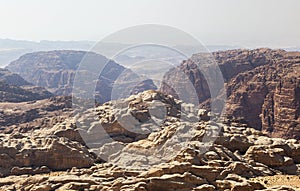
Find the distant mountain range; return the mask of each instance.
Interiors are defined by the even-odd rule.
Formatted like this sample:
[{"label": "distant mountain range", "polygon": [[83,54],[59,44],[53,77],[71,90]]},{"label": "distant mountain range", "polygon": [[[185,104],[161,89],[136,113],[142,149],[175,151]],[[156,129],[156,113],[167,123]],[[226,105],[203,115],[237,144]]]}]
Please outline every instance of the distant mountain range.
[{"label": "distant mountain range", "polygon": [[[142,79],[136,74],[113,61],[108,59],[102,55],[91,52],[68,50],[57,50],[55,51],[44,51],[25,54],[18,59],[10,63],[6,68],[11,71],[21,76],[26,80],[37,86],[43,87],[55,95],[62,95],[66,96],[71,95],[76,73],[83,76],[80,83],[82,83],[79,91],[82,91],[82,95],[86,93],[94,93],[97,101],[102,103],[111,100],[114,83],[118,83],[121,90],[128,90],[126,97],[130,94],[131,89],[136,93],[150,88],[155,90],[156,88],[152,81],[147,79]],[[85,87],[91,86],[91,81],[95,81],[95,89],[90,92],[86,92]],[[80,64],[83,61],[85,65],[83,69],[79,68]],[[102,67],[102,72],[99,74],[95,71]],[[91,75],[93,77],[90,81]]]},{"label": "distant mountain range", "polygon": [[[0,39],[0,67],[4,67],[14,60],[18,59],[21,56],[27,53],[30,53],[40,51],[63,50],[78,50],[87,51],[91,50],[96,43],[95,41],[47,41],[45,40],[37,42],[33,41],[18,40],[4,39]],[[130,44],[108,43],[101,43],[101,49],[108,51],[109,55],[99,52],[101,54],[108,57],[111,53],[124,48],[131,46]],[[225,46],[221,45],[211,46],[210,45],[206,47],[211,51],[224,50],[239,48],[235,46]],[[134,55],[127,55],[131,60]],[[190,49],[189,47],[185,47],[186,50]],[[163,55],[161,56],[167,57],[167,55]],[[173,48],[178,48],[178,46]]]},{"label": "distant mountain range", "polygon": [[71,50],[88,50],[93,44],[93,42],[87,41],[41,41],[39,42],[31,41],[15,40],[7,39],[0,39],[0,67],[3,67],[7,65],[12,61],[17,59],[21,56],[27,53],[39,51],[60,50],[68,49]]}]

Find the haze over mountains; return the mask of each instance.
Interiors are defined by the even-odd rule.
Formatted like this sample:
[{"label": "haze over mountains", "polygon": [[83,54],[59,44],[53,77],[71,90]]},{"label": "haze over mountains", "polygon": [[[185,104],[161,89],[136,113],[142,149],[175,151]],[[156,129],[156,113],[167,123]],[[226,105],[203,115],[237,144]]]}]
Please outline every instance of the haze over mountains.
[{"label": "haze over mountains", "polygon": [[188,0],[133,0],[129,1],[79,0],[9,0],[0,3],[0,191],[300,191],[300,0]]},{"label": "haze over mountains", "polygon": [[[82,89],[91,85],[91,81],[95,81],[95,92],[86,92],[95,94],[96,100],[101,103],[111,100],[114,85],[118,80],[120,90],[128,89],[127,87],[135,88],[134,92],[139,92],[145,90],[150,87],[155,88],[155,86],[151,80],[144,79],[140,79],[138,75],[111,60],[110,60],[103,56],[95,53],[83,51],[71,51],[64,50],[60,51],[54,51],[29,53],[12,62],[6,68],[21,76],[28,81],[32,82],[34,85],[46,88],[49,91],[55,95],[62,95],[66,96],[71,95],[73,88],[76,73],[78,75],[82,74],[83,76],[80,83],[83,83]],[[82,64],[89,68],[81,69],[80,66],[81,62],[85,62]],[[99,74],[95,72],[98,67],[103,69]],[[95,79],[88,80],[92,75]]]},{"label": "haze over mountains", "polygon": [[[77,50],[88,51],[93,48],[93,46],[98,42],[94,41],[53,41],[43,40],[38,42],[36,41],[19,40],[7,39],[0,39],[0,67],[4,67],[8,65],[12,61],[17,59],[24,54],[39,51],[62,50]],[[244,46],[240,45],[232,45],[206,45],[207,49],[212,52],[226,50],[241,48]],[[105,49],[113,51],[116,49],[121,49],[130,46],[129,44],[107,43],[102,43]],[[294,46],[296,47],[281,47],[284,49],[290,51],[300,51],[300,47]],[[123,59],[136,59],[135,55],[140,55],[141,52],[139,52],[134,55],[125,55],[128,56]],[[172,48],[177,48],[182,45],[179,45]],[[126,63],[126,60],[121,60],[125,63]],[[167,54],[162,56],[167,57]],[[198,52],[193,52],[196,53]]]},{"label": "haze over mountains", "polygon": [[0,67],[3,67],[7,65],[12,61],[27,53],[39,51],[55,50],[64,49],[68,49],[73,50],[71,49],[82,50],[88,50],[93,44],[93,42],[85,41],[42,41],[38,42],[32,41],[14,40],[8,39],[0,39]]},{"label": "haze over mountains", "polygon": [[[299,119],[300,113],[299,61],[300,54],[296,52],[287,52],[283,50],[262,49],[248,50],[242,50],[234,50],[214,52],[212,55],[218,64],[223,75],[228,99],[226,107],[226,115],[259,130],[265,131],[273,136],[293,138],[299,139],[300,133]],[[117,82],[122,84],[118,87],[119,91],[127,91],[126,96],[150,89],[157,89],[155,81],[149,80],[141,81],[128,85],[130,80],[141,80],[132,76],[138,75],[126,69],[113,61],[110,61],[101,55],[89,52],[79,51],[51,51],[47,52],[40,52],[27,54],[14,61],[6,68],[15,73],[15,83],[20,82],[26,83],[26,80],[37,86],[45,88],[55,95],[62,95],[66,96],[71,95],[72,91],[75,73],[78,68],[80,63],[85,56],[94,58],[90,60],[96,64],[108,64],[103,71],[97,83],[96,92],[96,99],[101,103],[114,99],[112,93]],[[177,91],[187,92],[183,89],[187,88],[185,84],[191,82],[195,88],[200,106],[208,110],[211,97],[209,88],[203,75],[196,65],[203,61],[203,54],[199,53],[178,65],[171,66],[168,72],[163,76],[163,83],[160,89],[163,92],[172,95],[177,96],[170,87],[163,84],[171,84],[177,87]],[[180,73],[184,73],[188,78],[183,80]],[[50,94],[44,94],[42,90],[41,94],[48,98]],[[159,64],[155,68],[161,69]],[[141,69],[147,70],[144,65]],[[155,74],[152,79],[156,80]],[[9,78],[5,77],[8,83]]]},{"label": "haze over mountains", "polygon": [[[211,98],[206,80],[197,66],[205,58],[202,52],[171,67],[163,77],[165,84],[176,84],[177,88],[185,89],[185,81],[178,75],[183,72],[196,90],[199,106],[179,100],[174,89],[164,85],[158,90],[153,80],[147,79],[133,86],[125,85],[128,97],[112,101],[111,91],[116,84],[123,91],[121,82],[139,79],[134,72],[103,56],[92,52],[68,50],[43,51],[26,54],[9,64],[6,69],[0,69],[0,137],[0,189],[6,190],[21,189],[28,186],[32,190],[79,189],[100,190],[148,190],[152,191],[163,190],[171,191],[179,188],[183,190],[238,190],[285,190],[280,186],[269,189],[271,183],[259,180],[265,177],[284,174],[289,174],[290,191],[299,188],[300,160],[300,99],[300,53],[281,50],[264,49],[246,50],[238,49],[211,53],[223,75],[228,98],[224,117],[210,111]],[[80,63],[88,54],[92,65],[107,64],[99,77],[95,97],[101,104],[77,114],[72,107],[71,96],[75,74]],[[211,146],[206,146],[207,142],[212,141]],[[221,97],[225,90],[219,92]],[[81,99],[83,106],[86,100]],[[186,143],[186,147],[181,146]]]},{"label": "haze over mountains", "polygon": [[[88,51],[93,48],[93,45],[95,45],[96,41],[48,41],[46,40],[37,42],[35,41],[16,40],[8,39],[0,39],[0,67],[4,67],[8,65],[12,61],[17,59],[21,56],[27,53],[30,53],[38,51],[63,50],[77,50]],[[129,46],[128,44],[108,43],[102,43],[105,49],[113,51],[116,49],[121,49]],[[220,46],[213,45],[206,47],[211,51],[223,50],[236,48],[238,48],[234,46],[230,46],[220,45]],[[133,57],[127,57],[127,59],[134,59],[134,55]],[[136,54],[138,56],[140,52]],[[167,55],[162,55],[165,56]]]}]

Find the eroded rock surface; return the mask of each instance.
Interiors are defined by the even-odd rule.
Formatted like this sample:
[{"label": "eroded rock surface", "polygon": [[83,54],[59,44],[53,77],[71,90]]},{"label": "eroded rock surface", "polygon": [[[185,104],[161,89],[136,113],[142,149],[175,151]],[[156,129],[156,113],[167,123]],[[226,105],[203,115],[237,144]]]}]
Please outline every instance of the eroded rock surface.
[{"label": "eroded rock surface", "polygon": [[[198,65],[202,66],[205,71],[205,66],[214,59],[217,63],[223,75],[224,79],[227,96],[227,105],[226,116],[247,124],[254,128],[268,132],[271,136],[278,137],[299,139],[300,125],[299,127],[300,103],[300,85],[300,52],[287,52],[282,50],[260,49],[254,50],[232,50],[212,53],[212,55],[201,54],[196,54],[190,59],[183,62],[180,66],[169,71],[164,78],[165,83],[160,90],[176,97],[176,93],[172,87],[177,87],[178,90],[184,92],[188,83],[192,83],[197,95],[199,103],[206,108],[210,108],[210,89],[205,78],[203,73],[199,69]],[[225,94],[224,91],[219,91],[220,95]],[[182,77],[185,73],[186,79]]]},{"label": "eroded rock surface", "polygon": [[[0,189],[5,190],[147,190],[153,191],[162,190],[235,190],[239,191],[270,190],[266,185],[254,178],[286,174],[300,175],[300,146],[295,139],[270,138],[262,132],[239,123],[224,124],[213,115],[203,110],[198,111],[194,106],[155,91],[147,91],[117,102],[110,102],[87,111],[80,116],[76,116],[46,129],[36,129],[29,135],[25,133],[21,134],[2,135],[0,151],[2,175],[14,174],[16,175],[0,178]],[[80,126],[75,122],[89,120],[89,127],[93,126],[92,122],[104,125],[105,132],[114,140],[114,144],[122,145],[122,149],[106,162],[97,158],[96,148],[87,148],[84,142],[85,138],[80,139]],[[153,120],[159,121],[164,116],[157,128],[151,128],[140,136],[141,132],[132,135],[125,132],[122,123],[115,123],[123,120],[117,117],[118,113],[126,114],[131,113],[133,118],[124,118],[128,120],[136,119],[132,123],[140,122],[134,127],[137,129],[142,128]],[[106,145],[99,145],[101,151],[107,154],[114,149],[112,144]],[[221,131],[217,134],[207,135],[213,129]],[[149,105],[157,102],[165,103],[166,108],[161,105]],[[175,152],[175,156],[168,158],[168,151]],[[158,148],[166,148],[163,153],[157,152]],[[272,190],[286,189],[283,187],[277,188],[275,186]],[[67,171],[53,171],[53,170],[70,169]],[[159,163],[155,156],[161,156]],[[123,132],[125,139],[120,138]]]},{"label": "eroded rock surface", "polygon": [[61,123],[71,116],[71,110],[72,105],[70,97],[55,97],[47,99],[34,101],[14,103],[8,102],[0,102],[0,133],[10,134],[15,132],[20,133],[30,132],[36,129],[45,129],[52,128],[56,123]]}]

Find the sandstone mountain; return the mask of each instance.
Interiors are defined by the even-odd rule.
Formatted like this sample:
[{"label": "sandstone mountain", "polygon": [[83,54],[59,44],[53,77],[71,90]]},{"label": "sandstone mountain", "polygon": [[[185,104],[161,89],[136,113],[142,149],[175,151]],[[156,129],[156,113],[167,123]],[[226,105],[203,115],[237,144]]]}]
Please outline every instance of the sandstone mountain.
[{"label": "sandstone mountain", "polygon": [[[300,86],[299,82],[300,76],[300,53],[296,52],[287,52],[282,50],[260,49],[254,50],[234,50],[212,53],[213,57],[218,64],[224,78],[227,95],[226,114],[228,117],[245,122],[250,126],[260,130],[267,131],[273,136],[294,138],[299,139],[300,129]],[[194,86],[202,107],[208,108],[210,99],[211,98],[209,88],[203,74],[198,69],[197,64],[203,64],[204,55],[200,53],[195,55],[190,59],[184,62],[178,67],[168,72],[164,78],[165,84],[175,84],[180,89],[184,89],[183,80],[179,77],[181,72],[185,74]],[[175,95],[175,92],[169,86],[165,85],[160,89],[164,92]]]},{"label": "sandstone mountain", "polygon": [[276,137],[287,137],[300,139],[300,53],[294,53],[282,52],[273,58],[273,64],[265,65],[238,75],[228,83],[227,89],[228,97],[228,102],[227,115],[242,119],[247,122],[250,126],[267,132]]},{"label": "sandstone mountain", "polygon": [[[88,79],[91,76],[95,76],[96,81],[95,96],[97,101],[102,103],[111,100],[111,94],[114,82],[121,76],[123,78],[118,80],[127,82],[131,79],[136,81],[138,77],[129,70],[111,60],[109,60],[104,56],[91,52],[81,51],[61,50],[59,51],[54,51],[30,53],[20,57],[18,60],[14,61],[7,66],[7,69],[18,74],[28,81],[37,86],[44,87],[49,91],[56,95],[70,95],[72,91],[75,76],[76,72],[80,72],[84,73],[84,86],[88,86],[90,82]],[[86,68],[81,71],[77,71],[80,64],[83,60]],[[93,66],[96,71],[100,68],[103,68],[101,74],[94,73]],[[146,90],[146,88],[140,87],[140,91]],[[133,83],[133,88],[136,84]],[[128,87],[128,84],[124,85]]]},{"label": "sandstone mountain", "polygon": [[[47,52],[42,52],[30,53],[20,57],[18,60],[12,62],[7,68],[7,69],[18,74],[28,81],[40,87],[44,87],[56,95],[68,95],[71,93],[75,74],[78,67],[84,56],[88,55],[94,58],[95,66],[98,62],[102,63],[106,63],[107,59],[100,55],[93,53],[82,51],[51,51]],[[120,66],[113,62],[110,62],[110,67],[108,67],[108,70],[116,70],[115,76],[121,73],[124,68]],[[110,80],[114,80],[109,76],[109,72],[107,72],[106,77]],[[109,86],[108,81],[102,85],[108,87]]]},{"label": "sandstone mountain", "polygon": [[[293,187],[281,186],[267,188],[268,182],[257,181],[267,176],[287,174],[290,180],[294,180],[300,173],[300,145],[293,139],[269,138],[261,132],[242,124],[233,122],[224,124],[214,118],[213,114],[203,110],[198,111],[197,107],[156,91],[147,91],[122,100],[109,102],[59,123],[20,133],[16,131],[8,134],[1,133],[0,150],[0,173],[5,177],[0,178],[0,190],[7,190],[139,190],[155,191],[160,190],[170,191],[177,190],[219,191],[232,190],[238,191],[271,190],[294,190],[299,188],[299,184],[288,184]],[[81,135],[86,140],[85,133],[90,133],[90,140],[96,140],[97,136],[103,140],[112,138],[112,143],[105,142],[100,145],[91,144],[85,145],[81,139],[77,139],[77,135]],[[207,145],[207,133],[213,129],[219,130],[219,134],[210,134],[214,141]],[[97,158],[106,154],[112,156],[106,162]],[[105,134],[94,134],[100,131],[99,126]],[[51,100],[52,105],[60,100]],[[155,152],[156,149],[165,152]],[[117,151],[116,155],[110,153]],[[118,145],[123,147],[116,149]],[[37,104],[36,108],[42,107]]]},{"label": "sandstone mountain", "polygon": [[39,87],[37,87],[31,84],[18,75],[11,72],[5,69],[0,69],[0,102],[20,102],[38,100],[44,99],[53,96],[52,94],[43,88]]}]

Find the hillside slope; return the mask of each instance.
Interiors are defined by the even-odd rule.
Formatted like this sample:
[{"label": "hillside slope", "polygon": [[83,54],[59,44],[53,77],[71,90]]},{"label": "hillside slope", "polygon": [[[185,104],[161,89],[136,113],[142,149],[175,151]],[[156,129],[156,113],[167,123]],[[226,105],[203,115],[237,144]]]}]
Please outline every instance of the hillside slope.
[{"label": "hillside slope", "polygon": [[40,87],[37,87],[31,84],[18,75],[11,72],[5,69],[0,69],[0,102],[20,102],[38,100],[44,99],[53,96],[52,94],[45,89]]}]

